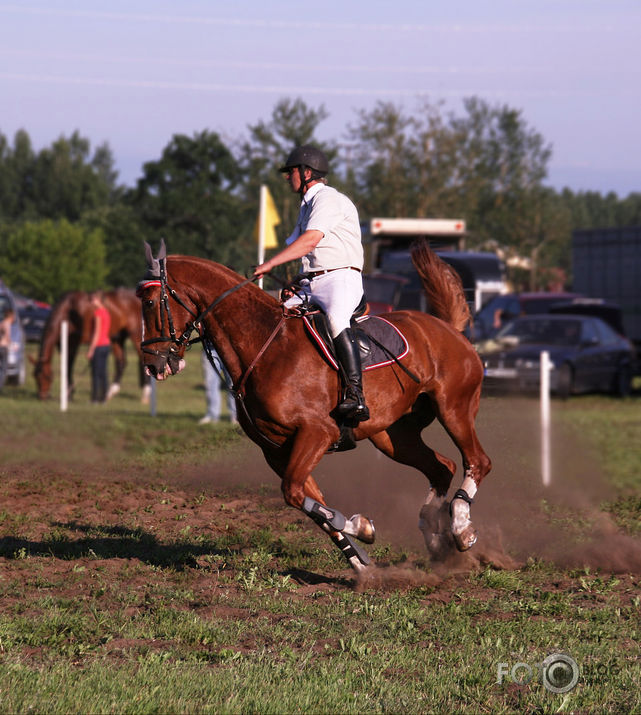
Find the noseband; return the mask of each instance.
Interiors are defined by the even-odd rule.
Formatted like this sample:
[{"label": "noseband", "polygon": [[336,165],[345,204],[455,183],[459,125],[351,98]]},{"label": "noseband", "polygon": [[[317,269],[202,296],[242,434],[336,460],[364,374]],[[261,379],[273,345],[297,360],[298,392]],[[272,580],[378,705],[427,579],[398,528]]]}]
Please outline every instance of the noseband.
[{"label": "noseband", "polygon": [[[160,313],[161,317],[161,335],[141,341],[141,352],[157,357],[165,358],[173,374],[177,372],[180,358],[179,351],[183,346],[189,348],[192,344],[202,341],[202,320],[210,312],[223,300],[235,291],[254,280],[254,278],[247,279],[225,291],[199,314],[190,308],[167,282],[165,259],[159,259],[159,279],[143,280],[138,286],[137,291],[139,297],[143,290],[149,287],[160,287],[161,295]],[[177,335],[170,306],[169,297],[174,300],[192,316],[193,320],[187,322],[181,334]],[[153,349],[148,346],[158,343],[170,343],[168,349],[164,350]],[[199,337],[192,340],[190,336],[195,331],[199,332]]]}]

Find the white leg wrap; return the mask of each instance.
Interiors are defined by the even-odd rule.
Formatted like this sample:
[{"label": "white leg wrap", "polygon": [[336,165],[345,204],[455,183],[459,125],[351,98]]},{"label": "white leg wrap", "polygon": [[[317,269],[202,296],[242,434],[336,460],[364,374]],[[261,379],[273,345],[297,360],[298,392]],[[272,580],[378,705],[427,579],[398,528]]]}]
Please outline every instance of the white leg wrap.
[{"label": "white leg wrap", "polygon": [[477,491],[477,486],[475,481],[470,477],[465,477],[461,487],[466,492],[472,500],[475,496]]},{"label": "white leg wrap", "polygon": [[[457,547],[460,551],[464,551],[470,548],[477,540],[477,535],[470,518],[470,505],[465,499],[455,495],[450,505],[451,513],[451,528]],[[471,500],[477,492],[477,485],[471,477],[466,476],[464,480],[460,491],[465,492]]]},{"label": "white leg wrap", "polygon": [[452,503],[452,514],[451,527],[454,534],[461,534],[467,526],[471,524],[470,515],[470,509],[469,504],[462,499],[455,499]]}]

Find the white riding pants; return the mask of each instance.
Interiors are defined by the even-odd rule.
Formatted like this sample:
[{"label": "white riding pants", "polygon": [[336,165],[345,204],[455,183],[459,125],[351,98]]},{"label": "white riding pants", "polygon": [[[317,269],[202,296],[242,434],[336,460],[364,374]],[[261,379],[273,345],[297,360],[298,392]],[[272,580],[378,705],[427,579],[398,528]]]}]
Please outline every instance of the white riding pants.
[{"label": "white riding pants", "polygon": [[362,274],[350,268],[334,270],[328,273],[312,278],[308,283],[304,283],[299,291],[302,296],[296,295],[284,302],[286,307],[296,307],[303,302],[303,295],[308,297],[310,301],[318,305],[327,315],[332,338],[338,336],[344,329],[349,328],[352,315],[362,298],[363,294]]}]

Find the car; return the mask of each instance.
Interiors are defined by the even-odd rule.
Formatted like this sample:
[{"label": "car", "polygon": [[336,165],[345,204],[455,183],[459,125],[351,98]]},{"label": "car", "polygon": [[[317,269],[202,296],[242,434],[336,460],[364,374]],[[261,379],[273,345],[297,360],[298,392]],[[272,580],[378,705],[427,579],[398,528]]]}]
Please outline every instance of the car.
[{"label": "car", "polygon": [[488,339],[495,335],[506,322],[521,315],[546,314],[555,306],[559,304],[568,304],[581,297],[578,293],[566,292],[540,292],[503,293],[495,296],[485,303],[479,311],[474,315],[473,340],[477,342]]},{"label": "car", "polygon": [[14,316],[10,326],[9,345],[5,355],[0,355],[0,389],[5,383],[23,385],[26,378],[26,365],[25,336],[14,295],[0,279],[0,320],[3,320],[11,310]]},{"label": "car", "polygon": [[398,275],[394,275],[379,273],[363,275],[363,283],[364,293],[369,306],[369,312],[373,315],[383,314],[397,309],[401,292],[404,287],[409,283],[409,279]]},{"label": "car", "polygon": [[14,293],[14,297],[16,302],[20,318],[25,334],[25,338],[27,342],[32,342],[39,343],[51,311],[51,307],[49,304],[19,295]]},{"label": "car", "polygon": [[525,316],[510,321],[492,338],[476,345],[483,363],[485,373],[484,384],[486,388],[507,389],[525,391],[540,390],[541,352],[547,351],[551,361],[550,391],[564,398],[575,393],[604,392],[624,396],[629,394],[635,369],[636,353],[633,344],[624,336],[619,334],[603,320],[597,317],[581,315],[550,314]]}]

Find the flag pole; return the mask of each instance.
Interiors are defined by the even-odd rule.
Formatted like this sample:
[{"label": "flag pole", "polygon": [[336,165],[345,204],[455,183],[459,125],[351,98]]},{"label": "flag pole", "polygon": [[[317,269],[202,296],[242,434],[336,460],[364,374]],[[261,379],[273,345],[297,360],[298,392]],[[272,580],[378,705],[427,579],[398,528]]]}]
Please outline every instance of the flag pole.
[{"label": "flag pole", "polygon": [[[260,190],[259,224],[258,235],[258,265],[260,265],[264,262],[265,250],[265,223],[266,201],[266,195],[267,189],[266,185],[261,185]],[[262,290],[263,284],[263,279],[261,276],[258,281],[258,285]]]}]

